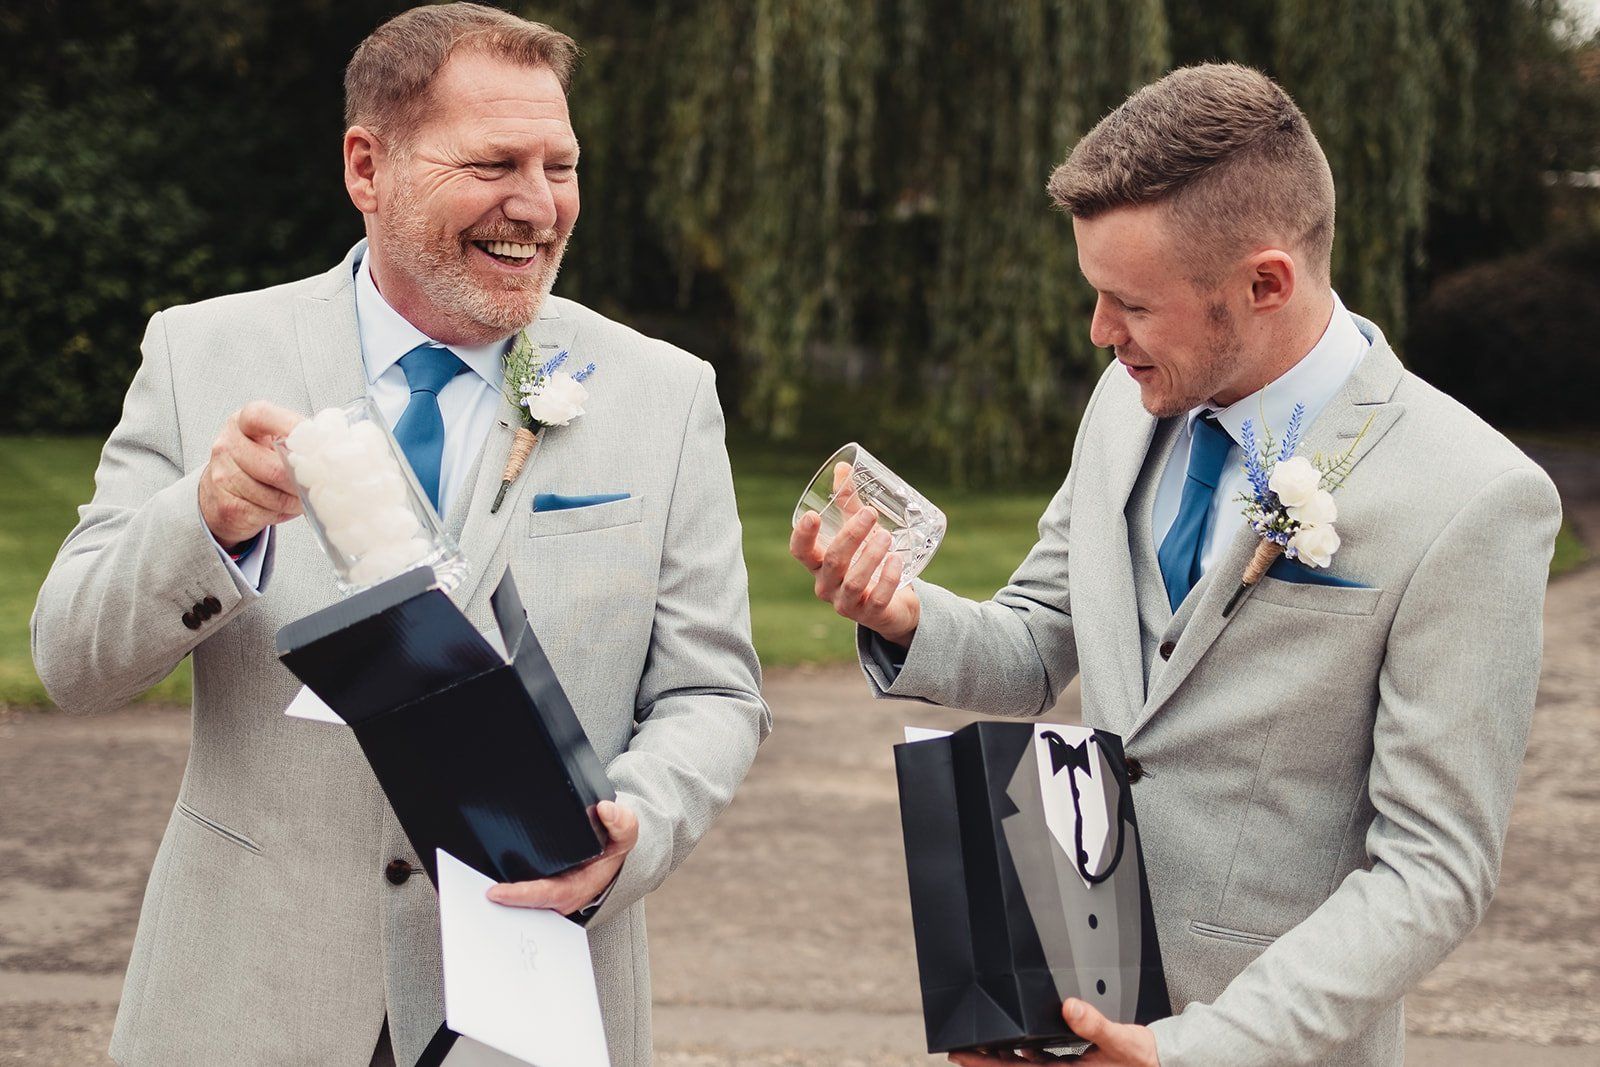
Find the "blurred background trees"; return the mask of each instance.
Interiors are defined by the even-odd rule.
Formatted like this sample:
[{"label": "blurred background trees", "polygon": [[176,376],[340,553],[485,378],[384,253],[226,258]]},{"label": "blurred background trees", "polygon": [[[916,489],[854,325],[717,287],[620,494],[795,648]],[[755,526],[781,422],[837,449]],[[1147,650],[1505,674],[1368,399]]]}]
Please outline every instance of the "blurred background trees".
[{"label": "blurred background trees", "polygon": [[[1335,283],[1351,308],[1379,321],[1415,369],[1505,426],[1593,425],[1600,319],[1600,63],[1595,42],[1572,31],[1555,0],[1032,0],[550,0],[502,5],[570,31],[586,50],[570,99],[583,150],[584,211],[557,291],[685,345],[719,365],[726,406],[760,434],[892,432],[959,476],[1010,477],[1064,469],[1077,414],[1106,357],[1087,343],[1091,295],[1077,274],[1069,224],[1049,208],[1043,182],[1078,136],[1130,91],[1177,64],[1221,57],[1256,64],[1279,78],[1307,112],[1330,157],[1341,196]],[[0,431],[102,431],[115,421],[147,316],[162,306],[301,277],[332,265],[361,233],[339,179],[341,68],[363,34],[405,4],[350,0],[34,0],[0,13],[9,62],[0,72],[0,237]]]}]

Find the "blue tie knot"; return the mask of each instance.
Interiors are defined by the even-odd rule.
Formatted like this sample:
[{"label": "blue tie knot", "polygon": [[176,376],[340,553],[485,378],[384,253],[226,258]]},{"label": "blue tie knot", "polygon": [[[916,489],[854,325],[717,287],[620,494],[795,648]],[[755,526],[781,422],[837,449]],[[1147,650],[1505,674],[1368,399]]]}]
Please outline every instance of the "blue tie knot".
[{"label": "blue tie knot", "polygon": [[399,363],[407,379],[411,393],[426,392],[437,396],[444,386],[457,375],[468,370],[466,364],[450,349],[429,343],[417,346],[400,358]]},{"label": "blue tie knot", "polygon": [[1187,475],[1214,490],[1219,483],[1227,456],[1233,444],[1232,438],[1215,420],[1210,414],[1195,419]]}]

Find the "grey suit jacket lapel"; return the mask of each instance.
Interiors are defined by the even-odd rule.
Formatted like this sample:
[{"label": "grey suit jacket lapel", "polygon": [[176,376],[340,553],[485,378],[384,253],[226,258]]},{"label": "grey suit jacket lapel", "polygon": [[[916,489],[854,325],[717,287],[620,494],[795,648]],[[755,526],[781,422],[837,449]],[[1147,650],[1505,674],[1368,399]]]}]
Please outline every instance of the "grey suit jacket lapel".
[{"label": "grey suit jacket lapel", "polygon": [[319,279],[310,294],[298,298],[294,305],[294,321],[303,374],[310,403],[309,415],[329,407],[341,406],[365,396],[367,388],[355,302],[354,269],[357,258],[366,248],[364,240],[353,247],[342,262]]},{"label": "grey suit jacket lapel", "polygon": [[[1357,322],[1373,344],[1340,392],[1305,433],[1299,452],[1306,455],[1341,453],[1360,437],[1352,457],[1351,471],[1367,456],[1403,413],[1404,405],[1390,401],[1405,372],[1399,360],[1375,326],[1358,317]],[[1131,740],[1166,704],[1232,620],[1240,615],[1254,590],[1250,589],[1228,619],[1221,614],[1254,552],[1259,537],[1247,526],[1241,526],[1226,549],[1180,607],[1177,617],[1183,628],[1170,660],[1154,678],[1142,714],[1123,740]]]},{"label": "grey suit jacket lapel", "polygon": [[[1129,393],[1133,400],[1121,411],[1107,413],[1120,426],[1105,472],[1104,499],[1093,502],[1094,513],[1104,515],[1090,551],[1093,564],[1073,568],[1076,581],[1081,583],[1081,605],[1095,605],[1100,609],[1091,613],[1078,607],[1079,590],[1074,590],[1076,624],[1079,628],[1080,666],[1086,705],[1099,709],[1102,716],[1115,715],[1118,721],[1103,720],[1114,730],[1132,722],[1146,701],[1137,602],[1130,592],[1135,588],[1126,507],[1147,457],[1158,423],[1137,400],[1137,393]],[[1102,650],[1110,660],[1089,667],[1081,661],[1088,648]],[[1100,632],[1090,635],[1081,631],[1092,625]]]},{"label": "grey suit jacket lapel", "polygon": [[[506,534],[512,517],[526,507],[529,487],[538,480],[537,469],[548,433],[572,432],[572,426],[542,431],[521,475],[508,492],[499,510],[491,514],[489,510],[500,485],[501,476],[519,424],[517,412],[508,402],[504,402],[476,463],[476,473],[470,493],[463,493],[452,510],[452,520],[460,520],[460,548],[469,565],[469,572],[455,596],[459,605],[468,606],[488,575],[484,572]],[[561,317],[547,299],[538,319],[528,327],[529,337],[547,358],[566,348],[575,366],[582,366],[581,354],[573,349],[577,323]],[[456,513],[465,507],[464,518]],[[491,587],[499,581],[495,574]]]}]

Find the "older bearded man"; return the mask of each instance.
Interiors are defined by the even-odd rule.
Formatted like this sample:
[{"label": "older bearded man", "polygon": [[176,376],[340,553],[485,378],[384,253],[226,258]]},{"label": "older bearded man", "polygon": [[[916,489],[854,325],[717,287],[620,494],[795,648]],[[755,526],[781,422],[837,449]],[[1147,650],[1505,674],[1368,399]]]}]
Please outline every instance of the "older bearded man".
[{"label": "older bearded man", "polygon": [[[712,371],[694,357],[549,294],[579,210],[578,149],[565,98],[576,45],[553,29],[473,4],[411,10],[377,29],[348,66],[344,181],[368,236],[326,275],[161,312],[152,319],[122,419],[105,446],[91,500],[44,583],[33,622],[35,663],[54,699],[70,712],[112,709],[193,655],[196,676],[190,763],[150,879],[110,1052],[121,1063],[413,1063],[442,1018],[437,903],[417,858],[350,733],[282,715],[298,684],[272,655],[277,628],[332,601],[336,591],[271,443],[311,411],[369,396],[391,423],[422,420],[434,430],[402,443],[473,569],[455,595],[470,618],[488,627],[490,579],[508,565],[529,598],[530,616],[619,794],[600,810],[614,843],[603,858],[558,878],[495,888],[502,903],[586,913],[613,1063],[648,1063],[650,986],[641,899],[674,869],[729,800],[770,727],[750,638],[740,531]],[[544,434],[527,469],[498,509],[491,507],[514,435],[514,411],[501,400],[503,354],[521,330],[538,346],[599,368],[582,419]]]}]

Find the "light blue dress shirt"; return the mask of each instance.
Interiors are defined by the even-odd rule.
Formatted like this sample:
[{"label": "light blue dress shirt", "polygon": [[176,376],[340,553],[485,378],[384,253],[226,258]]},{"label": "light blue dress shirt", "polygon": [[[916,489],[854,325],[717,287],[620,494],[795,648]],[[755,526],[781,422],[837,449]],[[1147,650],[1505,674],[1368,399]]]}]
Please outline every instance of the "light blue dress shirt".
[{"label": "light blue dress shirt", "polygon": [[1356,369],[1370,345],[1336,293],[1328,325],[1317,344],[1293,366],[1266,387],[1220,410],[1204,404],[1191,410],[1164,469],[1153,505],[1151,524],[1153,543],[1158,549],[1177,517],[1187,472],[1194,421],[1208,411],[1215,410],[1215,418],[1234,441],[1224,462],[1224,473],[1212,498],[1206,543],[1202,555],[1202,572],[1209,569],[1244,522],[1239,494],[1249,488],[1240,444],[1244,422],[1251,419],[1259,434],[1263,425],[1280,439],[1296,403],[1305,405],[1302,426],[1309,427]]},{"label": "light blue dress shirt", "polygon": [[[447,345],[473,372],[456,375],[437,397],[446,432],[440,478],[440,512],[447,515],[455,495],[465,485],[473,465],[497,417],[503,380],[503,357],[514,334],[480,347]],[[417,345],[433,342],[386,302],[372,276],[369,256],[363,252],[355,276],[356,313],[368,394],[391,430],[410,403],[410,390],[399,359]],[[270,525],[245,557],[235,563],[229,553],[217,546],[229,568],[252,587],[260,590],[264,564],[271,549],[273,529]]]}]

